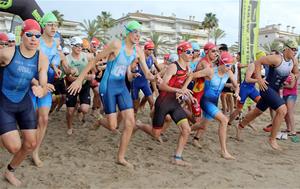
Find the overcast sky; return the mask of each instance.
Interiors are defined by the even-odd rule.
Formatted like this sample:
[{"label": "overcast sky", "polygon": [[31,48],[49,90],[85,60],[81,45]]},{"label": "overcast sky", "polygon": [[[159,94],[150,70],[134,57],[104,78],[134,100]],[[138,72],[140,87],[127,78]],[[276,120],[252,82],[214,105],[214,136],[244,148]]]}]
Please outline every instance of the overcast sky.
[{"label": "overcast sky", "polygon": [[[55,9],[64,14],[64,18],[68,20],[81,21],[85,19],[93,19],[103,11],[107,11],[111,13],[113,18],[117,19],[121,17],[123,13],[136,12],[136,10],[141,10],[146,13],[161,15],[162,12],[165,16],[169,16],[173,13],[177,15],[175,17],[187,19],[191,16],[195,16],[195,20],[199,21],[203,21],[206,12],[213,12],[219,20],[219,27],[226,32],[225,38],[219,41],[230,45],[237,41],[238,41],[239,25],[239,0],[163,0],[117,0],[47,0],[36,0],[39,5],[44,12],[47,12]],[[281,23],[284,30],[286,30],[286,25],[295,26],[295,32],[299,34],[300,32],[300,0],[261,0],[260,27],[264,27],[266,25]]]}]

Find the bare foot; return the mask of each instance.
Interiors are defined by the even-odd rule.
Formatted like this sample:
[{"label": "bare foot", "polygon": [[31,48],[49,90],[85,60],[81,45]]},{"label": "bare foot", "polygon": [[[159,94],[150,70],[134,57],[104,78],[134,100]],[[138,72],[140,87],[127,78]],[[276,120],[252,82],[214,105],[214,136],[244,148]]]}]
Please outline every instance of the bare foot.
[{"label": "bare foot", "polygon": [[99,121],[96,121],[91,127],[92,130],[96,130],[100,128],[100,126]]},{"label": "bare foot", "polygon": [[70,137],[73,133],[73,129],[72,128],[67,130],[67,133]]},{"label": "bare foot", "polygon": [[76,115],[78,115],[78,118],[80,122],[85,123],[85,115],[81,112],[80,112]]},{"label": "bare foot", "polygon": [[181,158],[174,158],[172,161],[173,164],[181,166],[190,167],[193,165],[185,161]]},{"label": "bare foot", "polygon": [[203,146],[200,144],[199,140],[193,139],[192,141],[192,145],[200,149],[202,149]]},{"label": "bare foot", "polygon": [[33,152],[32,156],[33,160],[33,162],[36,166],[40,168],[41,167],[43,167],[43,162],[41,161],[37,152]]},{"label": "bare foot", "polygon": [[269,140],[268,141],[271,146],[274,150],[278,150],[281,151],[282,149],[281,148],[277,143],[276,139],[269,138]]},{"label": "bare foot", "polygon": [[222,152],[221,157],[227,160],[235,160],[235,157],[230,154],[227,152]]},{"label": "bare foot", "polygon": [[161,144],[163,144],[164,143],[160,135],[158,138],[154,138]]},{"label": "bare foot", "polygon": [[241,135],[242,129],[239,125],[237,126],[236,127],[236,140],[239,141],[244,141],[241,139]]},{"label": "bare foot", "polygon": [[134,166],[124,159],[122,160],[118,160],[116,163],[120,165],[122,165],[131,169],[135,168],[134,167]]},{"label": "bare foot", "polygon": [[6,170],[4,174],[4,176],[8,181],[8,182],[17,187],[21,186],[21,184],[22,184],[20,180],[16,178],[13,172]]},{"label": "bare foot", "polygon": [[258,132],[257,128],[253,126],[250,124],[247,125],[257,134]]}]

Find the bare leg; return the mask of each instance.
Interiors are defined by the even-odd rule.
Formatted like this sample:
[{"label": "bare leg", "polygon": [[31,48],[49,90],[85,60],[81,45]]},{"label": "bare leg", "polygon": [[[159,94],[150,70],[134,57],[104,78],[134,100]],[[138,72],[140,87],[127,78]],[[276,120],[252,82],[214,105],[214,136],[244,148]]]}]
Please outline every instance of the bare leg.
[{"label": "bare leg", "polygon": [[292,132],[290,133],[292,134],[296,134],[295,129],[295,121],[294,117],[295,101],[293,100],[289,100],[289,102],[288,100],[286,104],[287,106],[287,113],[285,117],[286,122],[287,126],[287,129]]},{"label": "bare leg", "polygon": [[284,119],[285,115],[286,115],[287,111],[286,105],[283,105],[278,108],[277,108],[272,124],[272,128],[271,135],[269,141],[270,144],[272,148],[276,150],[280,150],[280,146],[278,145],[276,140],[276,136],[281,124]]},{"label": "bare leg", "polygon": [[191,129],[194,130],[196,130],[196,133],[192,141],[192,144],[196,147],[200,148],[201,150],[202,146],[203,145],[201,145],[199,140],[204,134],[209,123],[209,120],[208,120],[204,118],[202,118],[199,122],[193,125]]},{"label": "bare leg", "polygon": [[49,108],[47,107],[42,107],[38,109],[38,119],[37,136],[37,144],[36,148],[33,152],[32,156],[34,163],[37,167],[41,167],[43,166],[43,162],[40,159],[39,155],[39,151],[40,147],[45,135],[48,124],[49,112]]},{"label": "bare leg", "polygon": [[72,127],[73,118],[75,110],[75,107],[67,107],[67,115],[66,113],[67,125],[68,130],[67,133],[68,135],[72,135],[73,131],[73,125]]},{"label": "bare leg", "polygon": [[117,161],[118,163],[131,168],[133,165],[126,161],[125,158],[125,154],[132,134],[133,128],[135,125],[134,110],[132,109],[126,109],[128,110],[121,111],[122,118],[124,122],[124,129],[121,137],[120,144]]},{"label": "bare leg", "polygon": [[222,110],[225,114],[227,112],[226,99],[226,93],[222,93],[220,99],[221,97]]},{"label": "bare leg", "polygon": [[66,102],[65,103],[66,99],[66,95],[62,94],[60,96],[59,94],[60,101],[58,102],[60,102],[57,107],[56,110],[57,111],[59,111],[61,108]]},{"label": "bare leg", "polygon": [[186,144],[191,131],[190,127],[188,123],[187,119],[183,121],[182,121],[180,125],[178,125],[179,128],[181,132],[179,137],[177,147],[175,152],[174,163],[178,165],[187,166],[191,166],[191,164],[186,162],[182,159],[182,153]]},{"label": "bare leg", "polygon": [[219,135],[220,144],[221,148],[221,156],[226,159],[229,160],[231,160],[236,159],[228,152],[226,143],[227,137],[227,128],[228,120],[226,116],[222,113],[220,112],[216,114],[215,119],[219,121],[220,124],[218,133]]},{"label": "bare leg", "polygon": [[241,110],[238,106],[230,115],[230,118],[228,124],[231,125],[232,121],[236,119],[235,118],[242,112],[242,108]]},{"label": "bare leg", "polygon": [[[3,140],[4,145],[8,150],[10,152],[14,154],[13,158],[9,164],[10,168],[16,169],[22,162],[26,157],[28,154],[32,153],[32,152],[36,146],[36,130],[26,130],[22,131],[23,143],[21,147],[21,142],[20,137],[18,131],[13,131],[6,133],[1,136],[2,142]],[[4,176],[11,184],[15,186],[19,186],[21,185],[21,181],[15,177],[14,172],[11,170],[7,169],[4,174]]]},{"label": "bare leg", "polygon": [[140,105],[140,99],[137,99],[133,101],[134,109],[134,113],[137,113]]},{"label": "bare leg", "polygon": [[140,109],[144,109],[147,101],[147,98],[144,96],[140,102],[139,107]]},{"label": "bare leg", "polygon": [[234,109],[234,105],[232,93],[227,93],[226,96],[226,100],[229,113],[232,114],[232,113]]},{"label": "bare leg", "polygon": [[237,140],[241,140],[241,133],[242,129],[246,126],[252,121],[263,113],[262,111],[257,108],[256,108],[252,110],[246,114],[246,115],[236,128],[237,129],[237,133],[236,136]]}]

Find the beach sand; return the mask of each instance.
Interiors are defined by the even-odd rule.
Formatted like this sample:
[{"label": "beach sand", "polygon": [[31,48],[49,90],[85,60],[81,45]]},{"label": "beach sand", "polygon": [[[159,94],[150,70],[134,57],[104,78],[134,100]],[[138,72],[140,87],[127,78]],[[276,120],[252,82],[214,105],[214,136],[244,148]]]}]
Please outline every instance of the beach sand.
[{"label": "beach sand", "polygon": [[[127,154],[127,159],[134,164],[134,171],[115,163],[120,134],[114,134],[103,128],[96,130],[90,129],[94,118],[88,115],[86,124],[81,124],[76,118],[74,124],[75,129],[73,136],[66,136],[65,107],[60,112],[56,112],[50,117],[48,130],[40,152],[41,159],[45,162],[41,169],[34,166],[29,156],[16,171],[16,176],[24,181],[21,188],[36,189],[56,189],[81,188],[85,189],[108,188],[205,188],[209,189],[220,188],[262,188],[266,189],[289,188],[300,188],[300,174],[296,171],[300,171],[300,143],[294,143],[289,139],[278,142],[283,148],[283,152],[278,152],[271,149],[267,142],[268,134],[261,129],[270,122],[269,112],[265,113],[252,124],[258,128],[257,135],[249,128],[245,128],[243,134],[244,143],[234,140],[235,132],[234,126],[230,128],[228,134],[228,150],[238,159],[229,161],[221,158],[219,142],[217,133],[218,127],[215,121],[209,127],[203,139],[203,149],[199,149],[191,145],[191,136],[183,154],[186,161],[190,162],[193,166],[189,168],[172,165],[171,161],[177,142],[179,129],[173,124],[166,133],[169,140],[161,145],[141,131],[137,131],[130,142]],[[0,166],[1,174],[3,173],[11,156],[5,149],[0,149]],[[300,104],[298,100],[296,111],[296,126],[299,131],[300,113]],[[144,122],[149,122],[149,117],[147,111],[139,114],[138,118]],[[1,177],[0,184],[0,189],[14,188]],[[285,129],[284,122],[280,129]]]}]

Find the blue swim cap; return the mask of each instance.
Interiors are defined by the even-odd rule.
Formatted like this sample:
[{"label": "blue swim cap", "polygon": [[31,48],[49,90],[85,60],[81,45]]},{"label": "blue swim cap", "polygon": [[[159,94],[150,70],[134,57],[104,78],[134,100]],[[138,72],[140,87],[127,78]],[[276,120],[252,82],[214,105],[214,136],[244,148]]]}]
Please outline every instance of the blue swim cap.
[{"label": "blue swim cap", "polygon": [[201,58],[203,58],[207,55],[206,54],[203,50],[200,55]]},{"label": "blue swim cap", "polygon": [[200,50],[200,46],[197,42],[193,42],[191,43],[192,45],[193,50]]}]

